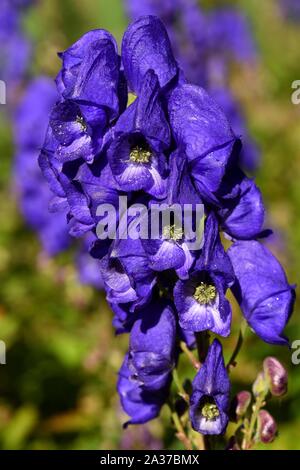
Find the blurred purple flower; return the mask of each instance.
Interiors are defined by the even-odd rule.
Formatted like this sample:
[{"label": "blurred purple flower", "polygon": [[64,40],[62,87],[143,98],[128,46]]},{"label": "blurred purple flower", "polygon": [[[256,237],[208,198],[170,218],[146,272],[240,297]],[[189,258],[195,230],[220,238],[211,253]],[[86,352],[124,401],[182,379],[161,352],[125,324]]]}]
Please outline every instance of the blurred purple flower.
[{"label": "blurred purple flower", "polygon": [[14,130],[16,146],[16,154],[14,166],[14,182],[18,196],[22,213],[26,221],[38,234],[44,250],[50,255],[54,255],[63,250],[69,245],[70,241],[67,224],[67,214],[65,210],[57,214],[49,212],[49,205],[53,195],[45,181],[38,165],[38,154],[43,141],[46,130],[49,113],[57,98],[56,90],[52,80],[41,77],[34,80],[28,87],[15,113],[14,120]]},{"label": "blurred purple flower", "polygon": [[19,3],[13,2],[9,0],[1,0],[0,9],[0,40],[1,44],[0,55],[0,79],[5,81],[7,85],[7,90],[9,95],[9,99],[13,98],[12,92],[22,79],[24,76],[27,70],[31,53],[31,47],[30,42],[26,37],[22,29],[22,12]]}]

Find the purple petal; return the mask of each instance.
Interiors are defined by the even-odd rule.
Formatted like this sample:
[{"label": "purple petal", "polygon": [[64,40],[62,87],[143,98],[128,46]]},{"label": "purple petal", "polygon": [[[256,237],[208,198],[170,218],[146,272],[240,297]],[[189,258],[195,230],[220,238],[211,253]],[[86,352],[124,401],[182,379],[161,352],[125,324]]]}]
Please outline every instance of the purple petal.
[{"label": "purple petal", "polygon": [[141,88],[143,79],[147,71],[151,69],[154,71],[158,78],[160,86],[162,87],[169,83],[178,71],[176,62],[173,55],[171,45],[167,33],[163,24],[157,17],[151,16],[145,16],[132,23],[128,28],[124,35],[122,45],[122,58],[125,74],[128,81],[130,90],[139,95]]},{"label": "purple petal", "polygon": [[256,241],[241,241],[233,244],[228,252],[234,269],[237,280],[232,289],[251,328],[265,341],[272,344],[287,344],[287,340],[283,335],[283,331],[287,323],[292,312],[295,294],[293,288],[289,285],[285,274],[280,264],[267,248]]}]

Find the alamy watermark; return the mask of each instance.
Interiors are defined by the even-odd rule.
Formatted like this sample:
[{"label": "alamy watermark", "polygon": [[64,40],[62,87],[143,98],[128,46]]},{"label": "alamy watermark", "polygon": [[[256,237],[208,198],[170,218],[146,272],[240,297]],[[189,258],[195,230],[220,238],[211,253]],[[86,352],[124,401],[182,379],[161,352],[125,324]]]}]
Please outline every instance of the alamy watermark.
[{"label": "alamy watermark", "polygon": [[100,240],[111,239],[125,239],[138,240],[136,239],[165,240],[171,242],[185,243],[190,250],[198,250],[202,248],[203,244],[204,216],[204,204],[182,204],[153,203],[148,207],[141,203],[132,204],[128,206],[128,201],[127,196],[119,196],[119,203],[117,208],[111,204],[100,204],[97,208],[96,214],[100,220],[97,225],[96,231],[97,235]]},{"label": "alamy watermark", "polygon": [[4,341],[0,340],[0,365],[5,365],[6,363],[6,345]]},{"label": "alamy watermark", "polygon": [[291,96],[291,100],[294,105],[299,105],[300,103],[300,80],[295,80],[294,82],[293,80],[291,87],[294,91]]},{"label": "alamy watermark", "polygon": [[298,339],[299,340],[294,340],[291,346],[291,349],[294,350],[291,357],[291,361],[293,365],[299,365],[300,363],[300,340]]},{"label": "alamy watermark", "polygon": [[0,80],[0,105],[5,105],[6,103],[6,83],[2,80]]}]

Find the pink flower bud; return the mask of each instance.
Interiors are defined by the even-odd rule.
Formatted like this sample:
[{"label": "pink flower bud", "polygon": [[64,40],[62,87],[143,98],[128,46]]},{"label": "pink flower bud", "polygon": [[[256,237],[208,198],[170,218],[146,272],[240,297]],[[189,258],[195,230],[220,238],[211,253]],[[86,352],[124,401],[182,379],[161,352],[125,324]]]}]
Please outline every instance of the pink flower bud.
[{"label": "pink flower bud", "polygon": [[274,439],[276,435],[277,431],[277,425],[273,417],[265,410],[260,410],[258,416],[258,425],[259,435],[261,442],[266,443],[271,443]]},{"label": "pink flower bud", "polygon": [[286,369],[283,366],[276,358],[272,357],[268,357],[264,360],[263,365],[264,373],[269,385],[270,392],[275,396],[282,396],[287,392],[288,376]]},{"label": "pink flower bud", "polygon": [[240,391],[236,396],[236,410],[235,410],[237,417],[242,417],[246,413],[249,406],[251,402],[251,393],[247,391]]}]

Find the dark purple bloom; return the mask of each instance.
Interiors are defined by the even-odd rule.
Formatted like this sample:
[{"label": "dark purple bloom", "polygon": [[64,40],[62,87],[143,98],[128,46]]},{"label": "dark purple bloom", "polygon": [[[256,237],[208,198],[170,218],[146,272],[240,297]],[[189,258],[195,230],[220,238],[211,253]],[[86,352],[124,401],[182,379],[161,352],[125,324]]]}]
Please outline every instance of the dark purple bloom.
[{"label": "dark purple bloom", "polygon": [[[231,123],[233,129],[243,140],[244,149],[241,158],[243,168],[253,170],[258,165],[258,151],[247,130],[245,120],[240,111],[238,105],[230,92],[228,82],[229,66],[232,61],[240,63],[248,63],[256,59],[256,49],[248,20],[238,8],[216,8],[205,12],[195,0],[178,0],[162,2],[158,0],[127,0],[126,5],[130,18],[135,19],[142,15],[156,15],[163,21],[170,37],[175,56],[187,79],[192,83],[202,86],[207,89],[214,98],[223,108]],[[216,73],[216,69],[221,67],[221,69]]]},{"label": "dark purple bloom", "polygon": [[234,8],[218,8],[209,12],[207,19],[208,25],[208,41],[213,52],[217,55],[230,55],[236,62],[248,62],[254,59],[256,55],[256,49],[250,25],[247,19],[242,12]]},{"label": "dark purple bloom", "polygon": [[171,377],[171,372],[175,364],[175,351],[176,325],[174,313],[169,305],[161,301],[149,305],[142,313],[141,318],[136,321],[131,332],[129,350],[120,372],[118,384],[118,389],[123,409],[132,417],[127,424],[141,424],[157,416],[167,396]]},{"label": "dark purple bloom", "polygon": [[114,130],[114,138],[108,152],[108,159],[114,176],[120,188],[124,191],[132,191],[143,190],[155,197],[162,198],[166,196],[166,157],[163,152],[170,146],[170,130],[160,100],[160,90],[157,75],[150,69],[146,74],[142,83],[139,96],[135,101],[120,117]]},{"label": "dark purple bloom", "polygon": [[119,88],[120,82],[119,59],[117,51],[117,45],[115,40],[109,32],[100,29],[88,32],[83,36],[67,50],[59,54],[62,60],[62,69],[57,78],[57,83],[59,91],[64,99],[72,101],[82,107],[81,111],[86,121],[94,123],[98,123],[102,121],[106,112],[111,117],[115,117],[119,111]]},{"label": "dark purple bloom", "polygon": [[124,35],[122,43],[122,59],[124,67],[124,71],[128,82],[129,90],[135,94],[139,95],[141,91],[146,73],[150,70],[154,71],[158,78],[159,86],[164,88],[178,73],[178,67],[173,55],[172,49],[168,35],[162,22],[157,17],[151,16],[145,16],[140,18],[129,26]]},{"label": "dark purple bloom", "polygon": [[219,207],[217,211],[223,231],[229,235],[233,239],[245,240],[258,237],[261,235],[263,227],[265,215],[265,210],[260,191],[253,180],[247,177],[236,165],[229,167],[226,176],[223,181],[219,193]]},{"label": "dark purple bloom", "polygon": [[106,290],[107,300],[111,303],[112,309],[114,304],[130,304],[129,311],[133,312],[135,308],[144,305],[150,298],[152,293],[152,289],[156,281],[155,273],[149,266],[148,260],[140,239],[136,240],[127,239],[125,240],[119,240],[115,242],[110,251],[101,261],[101,272]]},{"label": "dark purple bloom", "polygon": [[174,291],[174,299],[179,317],[179,322],[182,328],[193,331],[199,331],[210,330],[223,336],[228,336],[230,332],[231,318],[231,305],[225,297],[226,290],[234,283],[234,275],[230,260],[228,256],[225,252],[220,240],[217,221],[213,213],[207,217],[204,238],[204,246],[201,254],[194,267],[189,279],[185,281],[179,280],[176,285]]},{"label": "dark purple bloom", "polygon": [[190,417],[194,430],[203,434],[217,435],[224,433],[228,422],[228,411],[229,403],[230,383],[224,363],[222,351],[222,347],[219,341],[215,339],[208,350],[207,356],[203,365],[200,369],[193,381],[193,391],[190,401]]},{"label": "dark purple bloom", "polygon": [[287,344],[287,338],[283,335],[283,331],[288,321],[292,311],[295,296],[294,287],[289,285],[285,274],[280,264],[267,248],[256,241],[241,241],[233,244],[228,251],[234,270],[236,278],[236,282],[232,289],[241,307],[242,311],[250,326],[255,332],[259,336],[265,341],[272,344]]},{"label": "dark purple bloom", "polygon": [[235,144],[236,138],[232,131],[228,121],[223,112],[216,103],[202,88],[191,85],[184,85],[175,89],[172,94],[169,103],[170,121],[177,145],[185,153],[186,157],[190,164],[190,172],[193,177],[195,186],[199,192],[200,196],[210,201],[215,201],[215,197],[213,193],[217,191],[220,185]]}]

